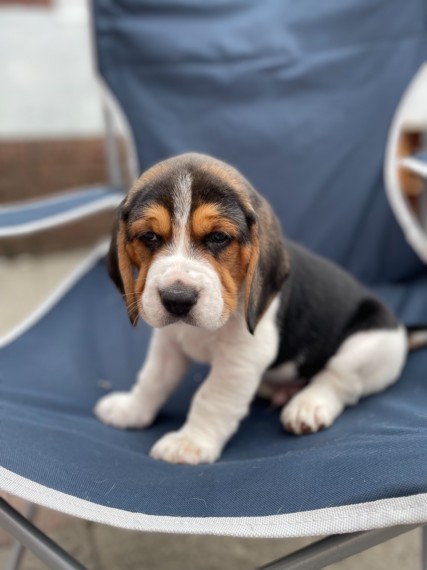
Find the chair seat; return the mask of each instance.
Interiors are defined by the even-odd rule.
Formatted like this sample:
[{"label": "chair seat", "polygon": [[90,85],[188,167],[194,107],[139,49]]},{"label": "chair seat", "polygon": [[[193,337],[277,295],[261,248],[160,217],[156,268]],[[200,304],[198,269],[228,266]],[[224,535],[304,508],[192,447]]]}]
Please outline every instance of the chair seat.
[{"label": "chair seat", "polygon": [[[262,401],[255,402],[249,415],[216,464],[195,466],[170,465],[148,457],[149,448],[163,434],[182,425],[192,394],[203,378],[207,368],[195,365],[152,427],[146,430],[120,431],[101,424],[92,414],[93,403],[110,389],[128,389],[145,356],[150,330],[143,324],[132,330],[121,300],[106,274],[104,259],[99,261],[38,323],[0,350],[0,489],[70,514],[127,528],[173,532],[210,533],[247,536],[306,536],[360,530],[406,523],[424,522],[427,518],[427,410],[427,350],[419,351],[410,357],[400,381],[384,393],[366,399],[343,414],[329,430],[300,438],[283,432],[278,412]],[[377,291],[406,319],[427,311],[427,277],[396,286],[378,286]]]},{"label": "chair seat", "polygon": [[109,187],[101,186],[94,186],[65,192],[60,194],[9,206],[0,207],[0,237],[8,237],[30,233],[62,224],[106,209],[115,207],[123,198],[122,193]]}]

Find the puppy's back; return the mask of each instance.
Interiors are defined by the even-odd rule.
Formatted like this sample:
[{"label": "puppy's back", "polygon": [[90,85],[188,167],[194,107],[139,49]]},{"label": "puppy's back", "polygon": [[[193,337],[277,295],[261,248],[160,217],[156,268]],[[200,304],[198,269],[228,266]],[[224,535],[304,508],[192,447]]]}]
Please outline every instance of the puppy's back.
[{"label": "puppy's back", "polygon": [[309,251],[303,247],[288,240],[287,245],[290,262],[290,273],[281,293],[281,304],[278,314],[278,325],[280,332],[280,342],[278,355],[272,367],[292,360],[296,365],[301,378],[309,378],[316,374],[336,352],[344,340],[353,333],[364,330],[396,328],[399,324],[395,316],[360,283],[348,273],[332,262]]}]

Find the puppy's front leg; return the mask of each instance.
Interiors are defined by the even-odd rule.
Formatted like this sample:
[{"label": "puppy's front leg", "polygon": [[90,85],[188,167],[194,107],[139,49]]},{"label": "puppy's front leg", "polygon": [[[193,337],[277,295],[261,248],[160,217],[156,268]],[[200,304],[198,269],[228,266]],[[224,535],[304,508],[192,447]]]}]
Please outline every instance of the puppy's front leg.
[{"label": "puppy's front leg", "polygon": [[241,420],[247,415],[250,404],[259,385],[261,377],[265,367],[257,363],[245,362],[243,354],[243,361],[220,356],[213,362],[211,372],[194,397],[186,423],[179,431],[168,433],[157,442],[151,450],[150,455],[155,458],[175,463],[185,463],[194,464],[214,462],[219,456],[224,446],[237,429]]},{"label": "puppy's front leg", "polygon": [[129,392],[114,392],[101,398],[97,403],[94,410],[97,417],[106,424],[119,428],[141,428],[149,426],[154,420],[163,404],[175,388],[183,376],[188,366],[188,360],[172,337],[162,329],[154,330],[146,360],[138,375],[136,383]]}]

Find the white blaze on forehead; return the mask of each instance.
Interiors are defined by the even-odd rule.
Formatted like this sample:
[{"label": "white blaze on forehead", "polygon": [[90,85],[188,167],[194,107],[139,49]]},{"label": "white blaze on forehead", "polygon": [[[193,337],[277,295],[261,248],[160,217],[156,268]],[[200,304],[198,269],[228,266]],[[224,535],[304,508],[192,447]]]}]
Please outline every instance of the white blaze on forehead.
[{"label": "white blaze on forehead", "polygon": [[174,188],[173,197],[175,218],[180,225],[186,223],[189,217],[191,209],[191,205],[192,191],[191,193],[192,178],[189,173],[183,173],[178,176]]},{"label": "white blaze on forehead", "polygon": [[192,193],[191,189],[192,183],[192,176],[187,172],[179,175],[175,184],[173,193],[174,213],[175,222],[174,227],[174,234],[175,252],[183,253],[186,249],[186,226],[190,216],[191,209]]}]

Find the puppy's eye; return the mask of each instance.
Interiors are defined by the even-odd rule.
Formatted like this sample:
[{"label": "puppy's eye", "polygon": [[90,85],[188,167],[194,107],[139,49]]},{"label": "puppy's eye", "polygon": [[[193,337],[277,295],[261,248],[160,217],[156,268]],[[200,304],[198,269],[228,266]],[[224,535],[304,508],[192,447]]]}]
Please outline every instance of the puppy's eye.
[{"label": "puppy's eye", "polygon": [[155,233],[151,231],[149,231],[144,233],[139,236],[138,237],[139,240],[149,247],[155,247],[159,245],[160,245],[161,241],[162,241],[160,236],[159,236]]},{"label": "puppy's eye", "polygon": [[206,244],[209,245],[220,246],[224,246],[230,242],[232,238],[230,236],[223,232],[219,231],[214,231],[206,236],[205,239]]}]

